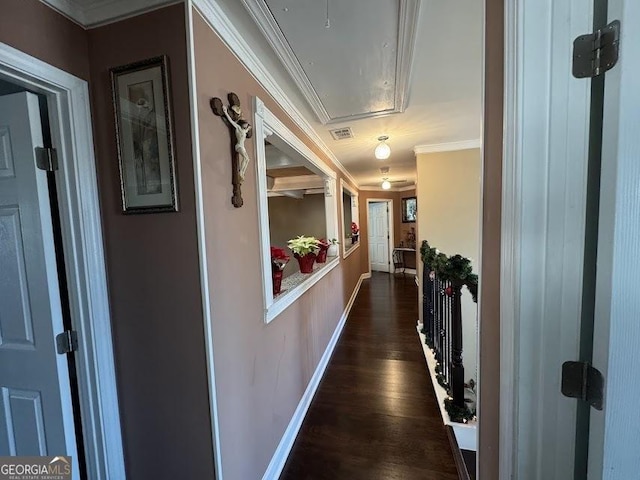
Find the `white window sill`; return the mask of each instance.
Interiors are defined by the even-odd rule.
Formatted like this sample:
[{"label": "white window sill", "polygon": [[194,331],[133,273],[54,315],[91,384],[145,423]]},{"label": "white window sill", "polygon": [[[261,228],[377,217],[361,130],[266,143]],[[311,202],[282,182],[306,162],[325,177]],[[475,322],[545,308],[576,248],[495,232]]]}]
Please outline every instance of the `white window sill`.
[{"label": "white window sill", "polygon": [[313,272],[309,274],[296,273],[282,280],[282,289],[280,294],[275,297],[272,304],[265,310],[265,323],[269,323],[273,320],[289,306],[339,264],[339,257],[328,257],[326,263],[322,264],[315,263]]},{"label": "white window sill", "polygon": [[360,240],[355,243],[356,244],[351,244],[351,246],[347,249],[346,247],[343,256],[345,259],[350,255],[356,250],[360,247],[361,240],[360,242]]}]

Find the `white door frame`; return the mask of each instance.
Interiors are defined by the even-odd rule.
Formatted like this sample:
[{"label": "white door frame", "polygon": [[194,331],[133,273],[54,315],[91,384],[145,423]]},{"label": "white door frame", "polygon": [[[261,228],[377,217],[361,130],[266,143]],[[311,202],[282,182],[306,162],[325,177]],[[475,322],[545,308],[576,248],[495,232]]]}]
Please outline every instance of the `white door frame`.
[{"label": "white door frame", "polygon": [[636,0],[608,0],[608,22],[618,19],[621,23],[620,42],[620,58],[618,64],[606,74],[604,107],[600,218],[598,244],[593,365],[605,376],[604,411],[591,410],[588,478],[601,480],[636,478],[640,463],[637,451],[639,439],[637,421],[630,412],[635,410],[640,387],[637,381],[637,367],[640,361],[638,346],[640,327],[638,323],[638,298],[634,288],[640,277],[640,269],[638,253],[640,221],[637,213],[640,203],[637,193],[640,168],[637,160],[640,146],[637,130],[640,114],[637,80],[640,69],[640,33],[637,28],[640,17],[640,6]]},{"label": "white door frame", "polygon": [[573,478],[576,401],[560,396],[560,372],[563,361],[578,359],[579,348],[584,225],[589,123],[589,82],[571,77],[571,48],[574,37],[592,31],[593,0],[505,0],[505,95],[502,205],[500,419],[500,479],[525,478]]},{"label": "white door frame", "polygon": [[70,304],[74,327],[77,331],[79,347],[76,354],[82,424],[87,464],[88,477],[95,480],[125,479],[124,461],[112,339],[100,210],[90,112],[88,83],[61,70],[0,42],[0,72],[17,84],[47,96],[53,146],[57,149],[60,168],[57,176],[59,204],[65,253]]},{"label": "white door frame", "polygon": [[[371,226],[369,208],[370,203],[388,203],[388,221],[389,243],[389,261],[392,262],[392,258],[394,242],[394,234],[393,199],[384,199],[368,198],[366,201],[367,235]],[[372,274],[371,263],[371,258],[368,241],[368,235],[367,238],[367,249],[369,262],[368,263],[368,270],[370,276]],[[391,264],[389,270],[390,274],[395,273],[391,269]]]}]

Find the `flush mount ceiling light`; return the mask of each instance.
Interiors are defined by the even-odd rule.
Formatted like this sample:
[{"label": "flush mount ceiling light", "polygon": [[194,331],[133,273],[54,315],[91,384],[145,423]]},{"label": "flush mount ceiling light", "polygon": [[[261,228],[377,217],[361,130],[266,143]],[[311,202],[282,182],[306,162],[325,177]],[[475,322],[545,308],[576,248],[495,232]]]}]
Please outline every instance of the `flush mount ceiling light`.
[{"label": "flush mount ceiling light", "polygon": [[390,138],[387,136],[381,136],[377,138],[380,143],[376,146],[374,154],[377,159],[382,160],[389,158],[391,151],[390,146],[385,142]]},{"label": "flush mount ceiling light", "polygon": [[391,184],[388,179],[389,178],[384,178],[381,187],[382,185],[382,189],[387,190],[388,190],[391,188]]}]

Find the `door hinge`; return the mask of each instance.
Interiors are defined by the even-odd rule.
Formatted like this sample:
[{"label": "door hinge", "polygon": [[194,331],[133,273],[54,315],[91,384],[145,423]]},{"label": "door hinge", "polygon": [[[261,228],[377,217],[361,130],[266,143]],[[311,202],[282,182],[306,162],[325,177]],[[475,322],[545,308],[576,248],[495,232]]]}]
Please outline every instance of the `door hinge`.
[{"label": "door hinge", "polygon": [[67,330],[57,335],[56,338],[57,353],[62,355],[73,352],[78,350],[77,332],[73,330]]},{"label": "door hinge", "polygon": [[579,362],[569,361],[562,364],[561,393],[569,398],[577,398],[587,402],[593,407],[598,410],[603,410],[604,382],[604,378],[601,372],[586,362]]},{"label": "door hinge", "polygon": [[603,28],[591,34],[583,35],[578,37],[574,40],[573,57],[573,64],[572,68],[573,74],[576,78],[592,78],[601,75],[615,66],[619,57],[620,21],[615,20]]},{"label": "door hinge", "polygon": [[35,149],[36,161],[36,165],[40,170],[49,171],[54,171],[58,170],[58,164],[57,153],[54,148],[36,147]]}]

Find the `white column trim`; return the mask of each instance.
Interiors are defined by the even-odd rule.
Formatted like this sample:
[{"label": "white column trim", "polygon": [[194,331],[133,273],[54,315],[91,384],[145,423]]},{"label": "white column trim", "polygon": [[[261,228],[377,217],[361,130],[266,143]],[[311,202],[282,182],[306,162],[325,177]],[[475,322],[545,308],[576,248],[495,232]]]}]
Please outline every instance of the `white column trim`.
[{"label": "white column trim", "polygon": [[196,216],[201,292],[203,314],[210,408],[214,465],[217,480],[223,480],[223,470],[217,396],[214,356],[213,323],[209,282],[205,227],[206,223],[203,193],[202,169],[200,145],[198,108],[194,34],[193,29],[193,7],[192,0],[186,0],[185,5],[185,15],[188,49],[188,65],[192,144],[194,171],[194,182],[196,205]]}]

